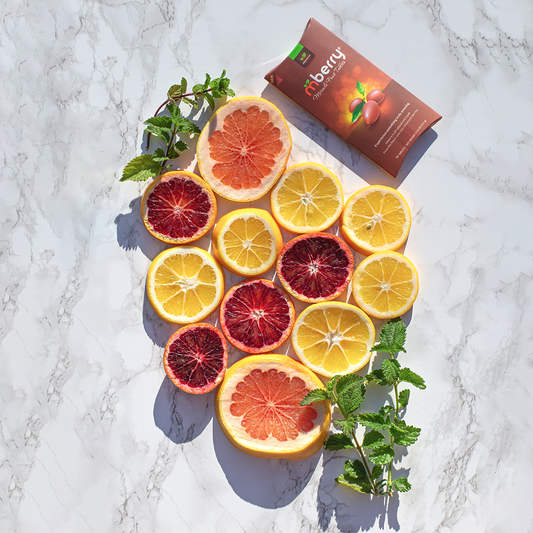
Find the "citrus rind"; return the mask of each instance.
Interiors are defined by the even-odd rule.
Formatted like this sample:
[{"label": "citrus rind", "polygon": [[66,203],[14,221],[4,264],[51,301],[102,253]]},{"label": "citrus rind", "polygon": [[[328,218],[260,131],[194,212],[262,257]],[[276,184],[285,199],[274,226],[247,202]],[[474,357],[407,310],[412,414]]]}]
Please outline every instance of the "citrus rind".
[{"label": "citrus rind", "polygon": [[312,372],[299,362],[285,355],[270,354],[248,356],[238,361],[227,369],[225,377],[217,391],[215,402],[216,415],[222,430],[232,445],[236,448],[249,455],[264,458],[279,458],[295,460],[304,459],[320,451],[329,431],[331,420],[331,410],[329,402],[323,401],[313,403],[311,407],[315,409],[318,414],[310,431],[301,432],[296,439],[280,442],[272,436],[263,440],[251,438],[242,425],[242,417],[234,416],[231,412],[231,403],[237,392],[237,385],[256,368],[264,372],[270,371],[284,373],[291,378],[297,377],[303,380],[307,388],[311,390],[324,387],[322,381]]}]

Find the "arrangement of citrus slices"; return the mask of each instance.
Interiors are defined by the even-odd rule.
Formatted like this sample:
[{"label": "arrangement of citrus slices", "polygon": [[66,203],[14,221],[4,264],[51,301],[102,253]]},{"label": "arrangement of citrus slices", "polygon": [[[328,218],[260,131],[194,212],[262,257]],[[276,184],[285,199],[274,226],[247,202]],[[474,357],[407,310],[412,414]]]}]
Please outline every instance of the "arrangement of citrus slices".
[{"label": "arrangement of citrus slices", "polygon": [[224,380],[218,389],[215,402],[216,415],[222,429],[230,442],[237,448],[250,455],[269,458],[303,459],[319,451],[328,435],[331,417],[329,405],[325,402],[318,402],[310,406],[300,406],[300,402],[309,391],[323,386],[321,380],[305,366],[284,355],[269,354],[258,356],[249,356],[236,362],[228,369]]},{"label": "arrangement of citrus slices", "polygon": [[[341,183],[333,173],[321,165],[309,162],[286,168],[292,142],[288,126],[278,109],[262,98],[246,97],[232,99],[216,112],[200,134],[196,153],[201,177],[186,171],[167,172],[149,184],[142,198],[141,213],[146,228],[156,238],[173,246],[160,253],[149,267],[146,284],[147,297],[158,316],[171,323],[186,325],[171,336],[164,351],[163,365],[170,380],[183,391],[197,395],[217,389],[215,404],[217,418],[224,433],[235,447],[254,456],[302,459],[320,450],[330,427],[330,405],[323,401],[300,407],[301,400],[311,390],[324,387],[321,379],[356,372],[368,365],[376,337],[372,317],[383,320],[400,316],[410,309],[418,294],[418,273],[410,260],[396,251],[405,243],[412,223],[408,204],[398,191],[381,185],[366,187],[352,194],[345,204]],[[217,205],[215,194],[234,202],[253,202],[271,190],[271,213],[253,206],[232,211],[221,217],[216,225]],[[200,247],[185,245],[208,234],[214,225],[211,240],[213,256]],[[289,340],[301,363],[290,357],[270,353]],[[228,369],[227,341],[245,355]],[[225,291],[224,269],[245,279]],[[203,321],[219,307],[220,329]],[[259,278],[274,267],[282,288],[271,280]],[[333,299],[345,298],[350,281],[355,305]],[[354,271],[354,257],[348,245],[365,257]],[[280,227],[298,235],[284,244]],[[340,237],[326,232],[339,219]],[[304,308],[297,318],[292,297]]]},{"label": "arrangement of citrus slices", "polygon": [[336,222],[342,211],[344,200],[341,182],[333,173],[321,165],[309,162],[295,165],[287,169],[274,188],[271,195],[271,207],[273,215],[281,226],[288,231],[299,234],[324,231]]}]

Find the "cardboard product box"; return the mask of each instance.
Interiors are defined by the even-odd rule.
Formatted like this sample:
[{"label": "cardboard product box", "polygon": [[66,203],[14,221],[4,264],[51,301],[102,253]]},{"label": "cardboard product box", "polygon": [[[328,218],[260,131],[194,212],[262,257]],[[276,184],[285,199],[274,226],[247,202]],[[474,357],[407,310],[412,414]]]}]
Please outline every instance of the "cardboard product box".
[{"label": "cardboard product box", "polygon": [[275,86],[395,178],[407,153],[416,140],[442,117],[315,20],[310,19],[299,43],[284,61],[265,76],[266,80]]}]

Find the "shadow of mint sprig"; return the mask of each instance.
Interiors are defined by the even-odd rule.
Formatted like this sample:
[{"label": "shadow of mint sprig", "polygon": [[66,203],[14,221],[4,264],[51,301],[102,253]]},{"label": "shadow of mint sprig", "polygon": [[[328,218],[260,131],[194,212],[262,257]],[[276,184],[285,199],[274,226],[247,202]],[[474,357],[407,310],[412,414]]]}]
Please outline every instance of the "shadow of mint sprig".
[{"label": "shadow of mint sprig", "polygon": [[[167,161],[178,158],[188,147],[187,143],[176,138],[180,134],[185,134],[191,136],[198,135],[202,132],[191,120],[182,116],[179,106],[182,101],[196,109],[201,103],[202,99],[206,100],[213,111],[215,107],[215,99],[235,95],[234,91],[229,87],[230,80],[224,76],[227,72],[223,71],[220,77],[213,79],[207,73],[204,84],[197,84],[193,86],[191,92],[187,93],[187,80],[182,78],[181,83],[172,86],[167,93],[167,99],[159,107],[152,118],[145,121],[147,137],[147,144],[146,148],[148,151],[151,136],[153,135],[163,140],[166,145],[166,149],[158,148],[151,154],[144,154],[136,157],[129,162],[124,169],[120,181],[144,181],[150,178],[155,178],[168,167]],[[158,115],[166,105],[167,115]]]},{"label": "shadow of mint sprig", "polygon": [[[410,389],[398,390],[399,384],[404,382],[425,390],[425,383],[423,379],[408,368],[402,368],[394,355],[400,352],[405,352],[406,329],[400,317],[389,321],[384,325],[380,334],[380,342],[372,348],[372,351],[389,353],[390,358],[383,361],[381,369],[376,369],[364,377],[354,374],[333,377],[327,384],[325,389],[316,389],[309,392],[302,401],[300,405],[308,405],[320,400],[328,400],[337,407],[343,419],[335,420],[334,424],[341,432],[332,434],[326,439],[324,446],[326,450],[340,450],[357,449],[361,460],[345,461],[343,474],[336,478],[336,482],[362,493],[377,496],[385,495],[392,496],[394,491],[403,492],[410,490],[411,486],[406,477],[392,478],[392,466],[395,456],[395,446],[409,446],[417,440],[421,429],[407,425],[403,418],[409,401]],[[387,403],[376,412],[356,413],[364,401],[366,390],[366,386],[371,383],[394,388],[394,400],[392,405]],[[361,443],[355,435],[358,425],[367,427]]]}]

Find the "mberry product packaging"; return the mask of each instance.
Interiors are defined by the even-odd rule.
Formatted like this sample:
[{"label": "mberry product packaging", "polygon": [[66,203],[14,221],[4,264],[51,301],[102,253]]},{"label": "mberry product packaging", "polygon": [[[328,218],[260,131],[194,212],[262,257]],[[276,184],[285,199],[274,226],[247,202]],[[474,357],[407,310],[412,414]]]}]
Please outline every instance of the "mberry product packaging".
[{"label": "mberry product packaging", "polygon": [[416,140],[442,117],[315,20],[311,18],[299,43],[284,61],[265,76],[266,80],[276,87],[390,174],[396,178],[407,152]]}]

